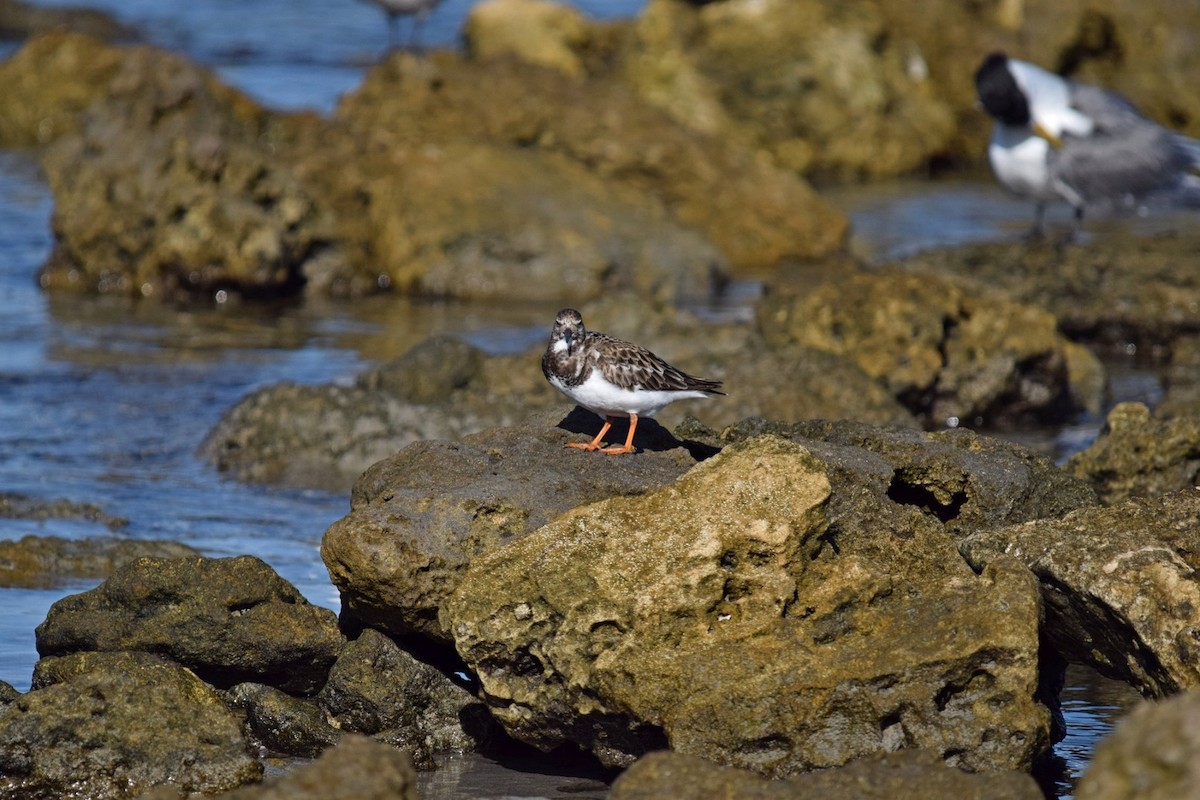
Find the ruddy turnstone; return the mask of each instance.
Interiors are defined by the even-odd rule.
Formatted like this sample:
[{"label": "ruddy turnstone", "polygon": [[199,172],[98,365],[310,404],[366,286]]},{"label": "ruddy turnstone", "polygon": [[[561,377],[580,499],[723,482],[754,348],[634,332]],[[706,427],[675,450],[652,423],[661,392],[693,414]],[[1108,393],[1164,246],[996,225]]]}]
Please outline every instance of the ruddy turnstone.
[{"label": "ruddy turnstone", "polygon": [[1085,206],[1097,203],[1129,203],[1152,194],[1184,190],[1186,199],[1200,198],[1200,178],[1187,172],[1200,169],[1200,142],[1164,128],[1140,114],[1126,98],[1100,88],[1070,81],[1036,66],[998,53],[989,54],[975,74],[975,84],[982,107],[996,120],[988,151],[990,164],[1001,185],[1036,202],[1036,216],[1031,235],[1041,235],[1046,203],[1062,199],[1074,208],[1074,226],[1081,224]]},{"label": "ruddy turnstone", "polygon": [[421,28],[427,18],[432,11],[442,0],[370,0],[383,10],[387,16],[389,28],[389,38],[390,48],[394,50],[398,46],[399,38],[399,17],[404,16],[413,16],[413,23],[408,44],[410,48],[416,46]]},{"label": "ruddy turnstone", "polygon": [[[592,451],[598,450],[615,455],[633,452],[634,435],[639,417],[651,417],[675,400],[721,395],[722,382],[693,377],[675,368],[647,349],[602,333],[587,331],[578,310],[566,307],[557,314],[547,348],[542,359],[542,370],[550,384],[579,405],[603,417],[606,423],[590,443],[570,443],[566,446]],[[617,416],[627,416],[630,421],[625,445],[601,448],[601,442]]]}]

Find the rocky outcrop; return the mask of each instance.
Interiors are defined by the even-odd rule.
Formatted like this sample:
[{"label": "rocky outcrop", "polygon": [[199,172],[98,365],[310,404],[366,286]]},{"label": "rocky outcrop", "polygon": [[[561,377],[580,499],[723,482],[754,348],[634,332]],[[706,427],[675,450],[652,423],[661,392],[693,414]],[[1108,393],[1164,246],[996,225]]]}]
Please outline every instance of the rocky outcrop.
[{"label": "rocky outcrop", "polygon": [[450,639],[438,617],[441,606],[453,591],[469,561],[482,552],[528,534],[573,507],[615,495],[640,494],[671,482],[695,463],[694,457],[667,433],[650,422],[645,424],[642,453],[635,459],[602,457],[564,448],[566,442],[576,440],[579,420],[591,427],[593,415],[581,411],[562,422],[562,411],[530,420],[526,425],[485,431],[456,442],[435,441],[416,443],[370,468],[354,486],[350,514],[327,529],[322,544],[322,558],[340,592],[343,624],[372,627],[394,636],[416,632],[445,642]]},{"label": "rocky outcrop", "polygon": [[1192,690],[1157,703],[1143,703],[1119,722],[1114,731],[1097,745],[1093,759],[1077,785],[1074,796],[1082,800],[1118,800],[1135,797],[1147,800],[1169,800],[1192,796],[1200,778],[1200,692]]},{"label": "rocky outcrop", "polygon": [[245,681],[266,683],[293,693],[313,693],[321,687],[344,642],[332,611],[312,605],[262,561],[251,556],[222,559],[139,559],[120,568],[98,588],[57,601],[37,630],[37,652],[46,657],[85,651],[132,650],[167,655],[209,682],[221,688]]},{"label": "rocky outcrop", "polygon": [[1139,403],[1121,403],[1111,411],[1095,442],[1085,450],[1072,456],[1064,467],[1068,472],[1095,485],[1103,502],[1112,506],[1133,497],[1153,498],[1200,485],[1200,418],[1190,416],[1164,420],[1152,418],[1149,409]]},{"label": "rocky outcrop", "polygon": [[1154,500],[1133,499],[1109,508],[1082,509],[1066,516],[977,532],[962,542],[962,552],[978,570],[999,559],[1017,558],[1027,565],[1040,581],[1046,616],[1044,632],[1049,643],[1067,660],[1091,665],[1103,674],[1125,681],[1149,696],[1161,697],[1200,685],[1200,582],[1196,578],[1200,560],[1200,492],[1190,489]]},{"label": "rocky outcrop", "polygon": [[215,793],[260,779],[262,767],[252,755],[237,718],[224,706],[219,695],[187,669],[163,660],[127,658],[125,654],[98,654],[90,668],[21,695],[0,716],[0,789],[12,796],[122,798],[171,783],[177,792]]},{"label": "rocky outcrop", "polygon": [[102,526],[113,532],[117,531],[128,525],[127,519],[109,514],[96,504],[75,502],[65,499],[54,499],[50,500],[13,493],[0,493],[0,518],[21,519],[43,521],[55,519],[77,520]]},{"label": "rocky outcrop", "polygon": [[770,781],[748,771],[719,765],[703,759],[670,751],[652,753],[638,760],[614,782],[609,800],[658,800],[667,796],[677,800],[705,800],[716,797],[738,798],[742,800],[790,800],[801,797],[820,797],[826,800],[888,800],[915,797],[958,798],[965,800],[1041,800],[1043,794],[1035,781],[1027,774],[1015,770],[970,774],[947,766],[936,753],[925,750],[902,750],[896,752],[860,758],[843,767],[795,776],[787,779]]},{"label": "rocky outcrop", "polygon": [[184,544],[172,541],[104,538],[70,539],[54,536],[39,536],[27,535],[16,541],[0,541],[0,587],[44,588],[59,585],[70,580],[107,577],[114,569],[139,558],[180,558],[199,555],[198,551]]},{"label": "rocky outcrop", "polygon": [[129,40],[136,37],[136,30],[122,24],[109,14],[99,10],[82,7],[51,8],[34,5],[18,0],[0,0],[0,40],[27,38],[35,34],[55,30],[67,30],[106,40]]},{"label": "rocky outcrop", "polygon": [[[607,763],[623,764],[662,746],[776,777],[843,764],[864,755],[907,747],[928,747],[942,753],[947,763],[975,770],[1025,767],[1050,745],[1050,711],[1033,698],[1038,691],[1038,601],[1036,580],[1016,562],[995,561],[978,576],[967,567],[938,523],[903,505],[880,510],[878,502],[799,445],[769,436],[730,446],[670,485],[637,497],[618,497],[574,509],[533,533],[475,557],[443,613],[458,650],[480,678],[484,698],[509,733],[545,749],[569,740],[591,750]],[[830,520],[835,496],[859,498],[859,509]]]},{"label": "rocky outcrop", "polygon": [[909,275],[897,270],[881,270],[824,282],[816,287],[772,292],[757,308],[758,323],[767,341],[775,345],[791,342],[845,356],[887,387],[897,399],[931,425],[994,425],[1017,420],[1062,421],[1098,400],[1089,395],[1099,387],[1076,379],[1081,373],[1100,372],[1095,357],[1058,334],[1056,318],[1039,307],[1000,301],[994,295],[973,293],[928,276]]}]

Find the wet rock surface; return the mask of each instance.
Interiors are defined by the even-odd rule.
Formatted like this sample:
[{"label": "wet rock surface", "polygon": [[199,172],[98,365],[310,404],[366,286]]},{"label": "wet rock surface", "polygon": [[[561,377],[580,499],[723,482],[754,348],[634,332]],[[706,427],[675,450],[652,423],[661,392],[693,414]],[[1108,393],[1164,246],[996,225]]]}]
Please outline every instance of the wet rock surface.
[{"label": "wet rock surface", "polygon": [[1200,648],[1200,584],[1195,577],[1200,558],[1200,492],[1190,489],[1153,500],[1132,499],[1108,508],[1081,509],[1064,517],[987,530],[971,535],[961,545],[963,553],[978,570],[999,558],[1016,558],[1025,563],[1040,581],[1046,616],[1045,635],[1055,650],[1071,661],[1088,664],[1104,674],[1129,683],[1147,696],[1162,697],[1200,684],[1197,653]]},{"label": "wet rock surface", "polygon": [[342,739],[343,732],[332,724],[325,712],[312,699],[296,697],[270,686],[254,683],[241,683],[230,688],[226,694],[226,702],[232,707],[242,710],[246,716],[246,725],[253,739],[273,753],[302,757],[316,757]]},{"label": "wet rock surface", "polygon": [[649,421],[640,442],[644,450],[636,459],[617,458],[565,448],[566,442],[583,440],[577,430],[592,430],[594,415],[579,411],[566,415],[550,411],[514,428],[489,430],[456,442],[431,441],[414,444],[369,469],[356,484],[352,496],[352,513],[326,530],[321,555],[341,595],[343,624],[371,627],[396,636],[416,632],[445,642],[450,639],[438,617],[440,607],[456,586],[469,561],[480,553],[523,536],[577,505],[620,494],[639,494],[671,482],[695,463],[693,455],[665,431]]},{"label": "wet rock surface", "polygon": [[622,765],[663,746],[776,777],[846,763],[862,755],[904,747],[933,747],[951,764],[978,770],[1026,766],[1050,745],[1049,710],[1033,699],[1038,689],[1037,640],[1039,605],[1034,577],[1015,562],[995,563],[976,576],[959,557],[949,536],[917,511],[893,507],[883,518],[867,499],[860,517],[876,524],[832,527],[827,510],[840,478],[797,444],[768,436],[731,446],[668,486],[635,498],[616,498],[577,508],[528,536],[475,557],[444,612],[459,652],[480,677],[484,697],[508,732],[545,749],[569,740],[590,749],[606,763]]},{"label": "wet rock surface", "polygon": [[252,556],[221,559],[139,559],[121,568],[96,589],[56,601],[37,631],[37,651],[45,657],[81,651],[138,650],[170,656],[210,683],[222,688],[246,681],[262,682],[298,694],[316,692],[344,644],[332,611],[312,605],[262,561]]},{"label": "wet rock surface", "polygon": [[227,710],[218,694],[187,669],[165,661],[135,664],[124,658],[104,665],[102,658],[87,670],[20,696],[0,714],[0,774],[6,790],[20,796],[85,796],[98,799],[127,797],[158,785],[173,784],[178,791],[211,793],[226,790],[260,778],[262,766],[253,758],[236,717]]},{"label": "wet rock surface", "polygon": [[656,752],[639,759],[614,782],[610,800],[656,800],[667,796],[680,800],[704,800],[715,797],[734,797],[744,800],[783,800],[800,797],[820,797],[832,800],[893,800],[897,798],[939,797],[969,800],[1039,800],[1044,796],[1037,784],[1028,774],[1015,771],[989,772],[973,774],[947,767],[938,754],[925,750],[904,750],[860,758],[843,767],[771,781],[748,771],[724,766],[696,757],[669,751]]},{"label": "wet rock surface", "polygon": [[1080,800],[1113,800],[1132,797],[1160,800],[1187,797],[1194,793],[1198,778],[1197,768],[1200,751],[1200,692],[1192,690],[1156,703],[1144,703],[1133,710],[1097,747],[1094,758],[1078,784],[1075,795]]},{"label": "wet rock surface", "polygon": [[76,540],[53,536],[31,536],[15,541],[0,541],[0,587],[44,588],[62,584],[72,580],[107,577],[114,569],[139,558],[179,558],[200,555],[195,549],[181,543],[163,540],[155,541],[101,538]]}]

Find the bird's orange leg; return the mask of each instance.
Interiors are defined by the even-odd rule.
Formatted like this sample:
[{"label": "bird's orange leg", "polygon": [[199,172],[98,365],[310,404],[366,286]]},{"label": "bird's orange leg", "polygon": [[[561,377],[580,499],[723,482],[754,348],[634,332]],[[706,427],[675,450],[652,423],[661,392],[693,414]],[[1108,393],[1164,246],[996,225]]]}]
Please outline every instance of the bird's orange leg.
[{"label": "bird's orange leg", "polygon": [[626,441],[624,445],[620,447],[603,448],[603,452],[613,455],[617,455],[630,453],[634,451],[633,442],[634,434],[638,420],[637,414],[629,414],[629,429]]},{"label": "bird's orange leg", "polygon": [[566,447],[581,449],[588,451],[594,451],[600,448],[601,441],[611,427],[613,420],[611,416],[605,418],[605,422],[601,429],[594,439],[588,443],[571,442],[566,444]]}]

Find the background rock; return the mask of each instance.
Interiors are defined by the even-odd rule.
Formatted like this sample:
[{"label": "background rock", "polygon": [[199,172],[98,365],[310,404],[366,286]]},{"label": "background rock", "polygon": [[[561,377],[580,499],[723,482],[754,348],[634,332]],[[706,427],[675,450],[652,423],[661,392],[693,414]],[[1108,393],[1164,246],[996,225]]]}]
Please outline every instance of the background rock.
[{"label": "background rock", "polygon": [[62,584],[71,580],[106,577],[116,568],[138,558],[179,558],[199,555],[198,551],[184,544],[168,540],[98,539],[67,539],[55,536],[31,536],[23,536],[19,541],[0,541],[0,586],[6,587],[43,588]]}]

